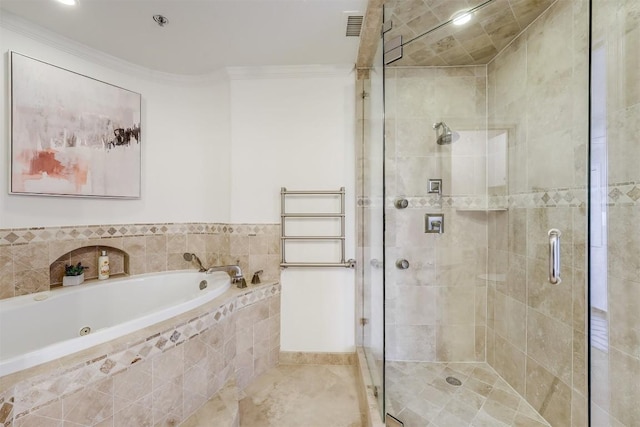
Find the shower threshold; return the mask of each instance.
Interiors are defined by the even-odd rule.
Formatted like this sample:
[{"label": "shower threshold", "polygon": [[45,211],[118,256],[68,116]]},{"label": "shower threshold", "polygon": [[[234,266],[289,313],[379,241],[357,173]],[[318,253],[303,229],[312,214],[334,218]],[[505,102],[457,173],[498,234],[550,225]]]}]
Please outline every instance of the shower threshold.
[{"label": "shower threshold", "polygon": [[501,427],[506,426],[551,427],[538,412],[486,363],[403,362],[399,361],[391,361],[386,364],[386,411],[402,422],[405,427],[458,427],[467,426],[478,427],[482,426]]}]

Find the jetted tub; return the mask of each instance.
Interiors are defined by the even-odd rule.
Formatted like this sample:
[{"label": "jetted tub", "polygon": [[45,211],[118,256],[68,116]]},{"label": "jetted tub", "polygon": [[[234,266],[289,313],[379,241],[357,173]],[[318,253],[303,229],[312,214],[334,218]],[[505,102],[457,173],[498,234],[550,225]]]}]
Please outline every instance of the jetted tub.
[{"label": "jetted tub", "polygon": [[198,307],[223,294],[230,286],[230,278],[226,272],[216,272],[209,274],[188,270],[182,271],[155,273],[91,283],[0,300],[0,377],[80,351],[139,330]]}]

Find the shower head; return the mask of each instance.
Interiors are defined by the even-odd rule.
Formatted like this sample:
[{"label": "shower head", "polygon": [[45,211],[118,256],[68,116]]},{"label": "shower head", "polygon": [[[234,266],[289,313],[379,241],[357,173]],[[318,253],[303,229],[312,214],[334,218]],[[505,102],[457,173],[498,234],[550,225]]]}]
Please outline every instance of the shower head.
[{"label": "shower head", "polygon": [[[437,139],[436,141],[438,145],[445,145],[449,144],[453,142],[453,134],[450,128],[443,122],[438,122],[433,125],[433,127],[436,131]],[[442,128],[442,133],[438,133],[440,128]]]}]

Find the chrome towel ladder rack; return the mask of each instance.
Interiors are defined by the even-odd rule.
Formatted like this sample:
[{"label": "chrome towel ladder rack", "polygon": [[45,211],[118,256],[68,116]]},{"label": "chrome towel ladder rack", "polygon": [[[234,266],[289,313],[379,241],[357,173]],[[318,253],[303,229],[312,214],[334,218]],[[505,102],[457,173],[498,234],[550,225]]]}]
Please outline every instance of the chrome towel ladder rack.
[{"label": "chrome towel ladder rack", "polygon": [[[355,268],[355,259],[345,260],[345,188],[342,187],[338,190],[302,191],[291,191],[282,186],[281,191],[281,262],[280,266],[283,268],[294,267],[336,267]],[[334,262],[287,262],[286,251],[286,242],[295,240],[302,241],[340,241],[340,261]],[[295,236],[287,236],[286,226],[287,220],[291,218],[334,218],[340,220],[340,236],[307,235]],[[340,196],[340,212],[300,212],[292,213],[286,211],[286,197],[291,195],[300,196]]]}]

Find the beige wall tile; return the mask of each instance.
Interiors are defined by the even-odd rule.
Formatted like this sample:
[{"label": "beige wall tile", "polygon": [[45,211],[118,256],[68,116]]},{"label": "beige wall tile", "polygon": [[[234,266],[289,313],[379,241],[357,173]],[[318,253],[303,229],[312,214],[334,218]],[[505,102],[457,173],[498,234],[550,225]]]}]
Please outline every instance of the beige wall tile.
[{"label": "beige wall tile", "polygon": [[[146,396],[150,396],[152,389],[151,363],[147,361],[143,362],[139,362],[122,372],[114,375],[113,380],[114,412],[118,412],[124,410]],[[131,408],[127,412],[137,411],[137,409]]]},{"label": "beige wall tile", "polygon": [[640,238],[637,237],[637,233],[629,233],[629,224],[638,224],[640,220],[640,206],[612,206],[608,208],[608,257],[609,271],[612,271],[618,277],[626,280],[637,281],[640,276],[640,259],[637,255],[640,251]]},{"label": "beige wall tile", "polygon": [[612,386],[609,363],[609,353],[592,346],[590,349],[590,372],[591,376],[590,380],[593,385],[591,392],[591,403],[593,407],[599,407],[606,413],[610,413],[611,405],[611,390]]},{"label": "beige wall tile", "polygon": [[[183,257],[183,253],[167,253],[167,270],[176,270],[191,269],[198,268],[193,266],[191,262],[185,261]],[[204,264],[207,265],[209,264]]]},{"label": "beige wall tile", "polygon": [[387,331],[386,344],[389,360],[436,360],[436,330],[435,326],[401,326],[389,325]]},{"label": "beige wall tile", "polygon": [[528,289],[528,306],[534,308],[540,312],[560,321],[569,326],[573,325],[573,277],[571,268],[566,267],[561,270],[561,274],[562,282],[557,285],[550,284],[548,280],[548,261],[536,260],[529,258],[527,261],[528,275],[527,279]]},{"label": "beige wall tile", "polygon": [[528,402],[552,425],[555,427],[571,426],[571,388],[564,383],[532,359],[528,357],[526,363],[526,385],[525,396]]},{"label": "beige wall tile", "polygon": [[168,253],[182,253],[186,252],[187,244],[187,236],[183,234],[168,234],[166,237],[166,249]]},{"label": "beige wall tile", "polygon": [[[640,104],[636,104],[625,109],[610,112],[608,119],[609,123],[607,127],[608,163],[616,166],[608,169],[609,182],[614,183],[628,182],[638,181],[637,163],[632,159],[637,159],[640,154],[640,149],[637,143],[640,130]],[[630,42],[638,46],[638,41],[632,41],[631,37],[627,37],[624,42],[625,44]],[[640,32],[634,31],[629,36],[633,35],[638,36]],[[616,87],[621,83],[615,82]],[[637,57],[637,53],[631,57]],[[612,226],[612,220],[608,223]],[[618,68],[617,64],[614,69]]]},{"label": "beige wall tile", "polygon": [[200,254],[204,254],[207,250],[207,236],[203,234],[187,234],[187,252],[195,253],[196,255]]},{"label": "beige wall tile", "polygon": [[476,355],[475,346],[475,327],[473,324],[469,325],[463,324],[445,324],[436,327],[436,360],[441,361],[465,361],[474,360]]},{"label": "beige wall tile", "polygon": [[573,332],[573,368],[572,379],[573,383],[572,386],[574,391],[586,395],[587,393],[587,386],[588,380],[587,375],[589,367],[587,363],[587,337],[582,333],[575,330]]},{"label": "beige wall tile", "polygon": [[519,393],[524,396],[525,392],[526,354],[517,348],[499,335],[495,334],[493,347],[489,341],[488,346],[495,349],[495,353],[490,363],[503,378]]},{"label": "beige wall tile", "polygon": [[441,325],[449,325],[458,324],[473,325],[475,322],[475,295],[476,291],[475,287],[469,286],[458,286],[456,287],[437,287],[437,302],[436,307],[437,315],[437,323]]},{"label": "beige wall tile", "polygon": [[152,397],[150,394],[115,413],[113,419],[113,427],[117,426],[126,427],[149,427],[153,425],[152,404]]},{"label": "beige wall tile", "polygon": [[[573,389],[572,398],[572,403],[571,407],[572,411],[571,417],[572,427],[580,427],[589,425],[589,411],[588,404],[586,396]],[[591,424],[594,425],[601,425],[599,424]]]},{"label": "beige wall tile", "polygon": [[534,359],[542,365],[550,372],[561,379],[566,384],[572,384],[573,333],[570,327],[539,312],[532,309],[528,309],[527,314],[527,353],[529,357]]},{"label": "beige wall tile", "polygon": [[130,257],[144,257],[146,254],[146,240],[144,236],[137,236],[133,237],[123,237],[123,249],[128,253]]},{"label": "beige wall tile", "polygon": [[496,333],[508,341],[517,348],[522,351],[526,351],[526,327],[527,323],[526,310],[526,306],[522,303],[499,292],[496,292],[495,315],[495,324],[494,328]]},{"label": "beige wall tile", "polygon": [[43,268],[41,269],[26,270],[18,273],[14,273],[15,282],[15,295],[17,296],[32,293],[46,291],[50,289],[49,278],[49,268]]},{"label": "beige wall tile", "polygon": [[62,399],[64,418],[65,423],[83,425],[94,425],[112,416],[113,412],[113,380],[109,378],[95,384],[72,394]]},{"label": "beige wall tile", "polygon": [[587,277],[584,270],[578,269],[573,269],[573,328],[577,331],[585,333],[587,328],[587,294],[588,284]]},{"label": "beige wall tile", "polygon": [[0,299],[9,298],[15,296],[14,278],[13,267],[13,256],[10,246],[0,246]]},{"label": "beige wall tile", "polygon": [[48,259],[49,247],[47,243],[31,243],[25,244],[11,246],[11,250],[13,255],[14,269],[14,273],[20,273],[26,271],[47,268],[49,264]]},{"label": "beige wall tile", "polygon": [[396,298],[387,302],[388,306],[390,310],[389,314],[397,325],[436,325],[436,314],[437,298],[438,292],[437,288],[424,286],[398,286]]},{"label": "beige wall tile", "polygon": [[631,426],[640,424],[640,407],[638,403],[640,400],[640,384],[634,380],[640,377],[640,359],[633,357],[622,352],[617,349],[610,347],[609,365],[611,384],[611,415],[620,421],[623,425],[627,425]]},{"label": "beige wall tile", "polygon": [[17,419],[14,425],[17,427],[63,427],[63,415],[62,400],[56,400],[46,405],[27,415]]},{"label": "beige wall tile", "polygon": [[609,274],[608,286],[609,320],[612,326],[609,330],[610,336],[610,344],[618,349],[627,353],[636,355],[640,353],[640,310],[638,310],[638,303],[640,300],[640,283],[625,280]]},{"label": "beige wall tile", "polygon": [[167,237],[164,235],[160,235],[158,236],[146,236],[145,239],[146,250],[147,254],[165,254],[167,251]]}]

